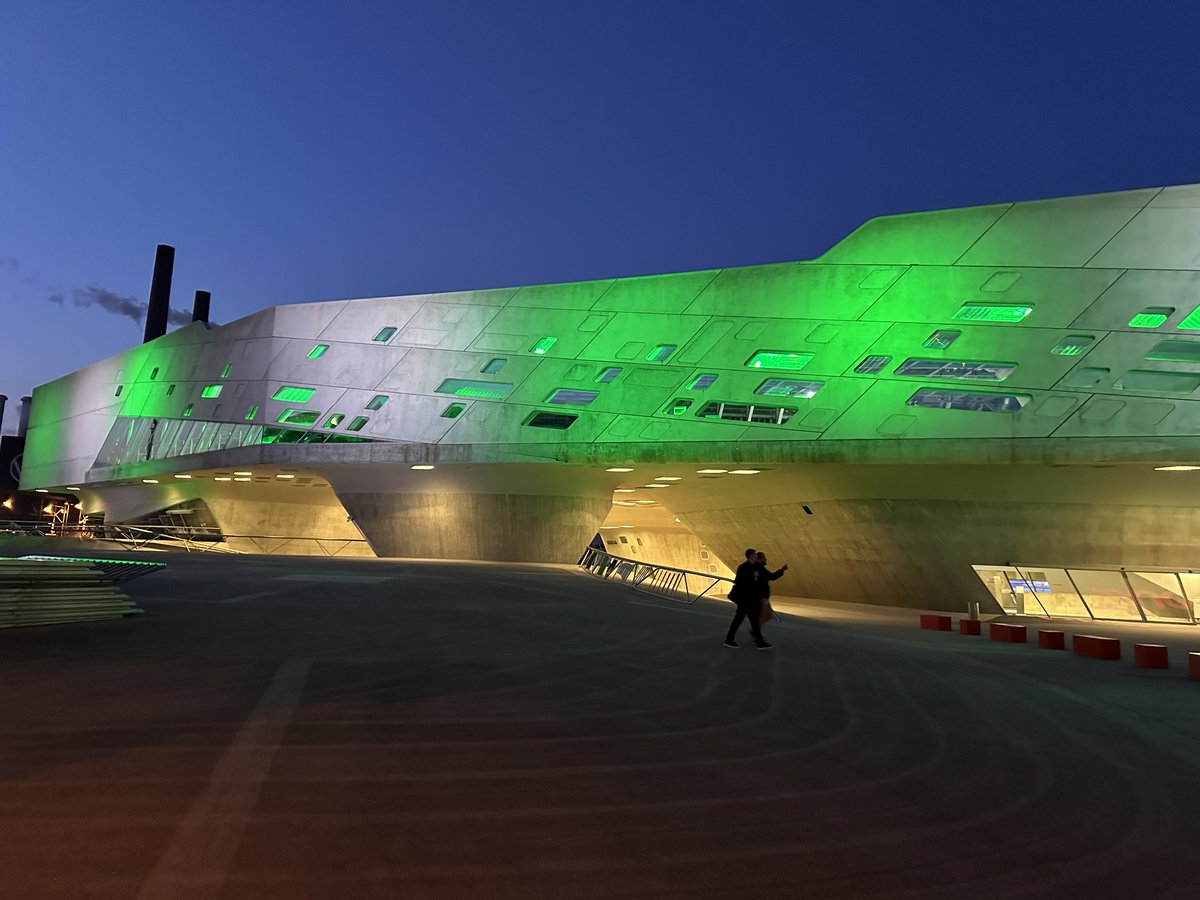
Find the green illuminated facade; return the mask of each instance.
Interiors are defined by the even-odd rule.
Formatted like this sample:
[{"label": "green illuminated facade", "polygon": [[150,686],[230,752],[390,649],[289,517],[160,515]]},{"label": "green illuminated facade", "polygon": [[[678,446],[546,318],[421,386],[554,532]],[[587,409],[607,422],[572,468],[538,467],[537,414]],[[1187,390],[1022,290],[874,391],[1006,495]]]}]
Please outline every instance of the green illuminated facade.
[{"label": "green illuminated facade", "polygon": [[[763,545],[792,564],[789,593],[952,609],[989,596],[971,567],[1009,561],[1179,568],[1192,564],[1192,480],[1154,468],[1200,457],[1200,187],[1186,186],[886,217],[868,222],[817,260],[656,276],[275,307],[216,329],[194,324],[37,389],[22,482],[32,488],[81,484],[110,521],[130,519],[198,497],[242,533],[322,528],[364,536],[379,555],[573,560],[603,522],[628,519],[652,507],[666,511],[717,559],[735,563],[746,545]],[[286,503],[311,509],[289,516]]]}]

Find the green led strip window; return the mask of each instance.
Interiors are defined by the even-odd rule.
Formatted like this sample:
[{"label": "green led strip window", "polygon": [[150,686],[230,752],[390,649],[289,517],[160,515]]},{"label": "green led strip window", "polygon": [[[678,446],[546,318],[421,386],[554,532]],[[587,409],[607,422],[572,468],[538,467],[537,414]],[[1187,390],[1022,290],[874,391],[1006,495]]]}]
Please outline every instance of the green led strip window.
[{"label": "green led strip window", "polygon": [[1155,345],[1145,356],[1145,360],[1154,361],[1200,363],[1200,341],[1166,340]]},{"label": "green led strip window", "polygon": [[766,379],[755,390],[755,395],[782,396],[794,398],[812,398],[824,387],[824,383],[819,382],[801,381],[785,379]]},{"label": "green led strip window", "polygon": [[1022,321],[1032,312],[1033,307],[1021,305],[976,303],[969,302],[963,304],[952,317],[957,320],[964,320],[986,322],[1015,323]]},{"label": "green led strip window", "polygon": [[531,352],[539,355],[543,355],[549,351],[557,341],[557,337],[547,336],[539,339],[531,348]]},{"label": "green led strip window", "polygon": [[329,349],[329,345],[321,344],[317,344],[311,349],[307,355],[307,358],[316,360],[321,358]]},{"label": "green led strip window", "polygon": [[388,342],[397,332],[397,327],[388,326],[383,328],[377,333],[373,339],[376,342]]},{"label": "green led strip window", "polygon": [[1150,329],[1157,328],[1164,324],[1170,316],[1175,312],[1175,308],[1159,307],[1150,307],[1142,310],[1131,318],[1128,323],[1129,327],[1136,328]]},{"label": "green led strip window", "polygon": [[515,386],[510,383],[488,382],[465,379],[446,379],[436,389],[437,393],[449,394],[468,397],[488,399],[505,399]]},{"label": "green led strip window", "polygon": [[648,361],[662,362],[667,360],[677,349],[677,345],[657,345],[644,357]]},{"label": "green led strip window", "polygon": [[183,417],[191,417],[193,410],[193,404],[188,403],[184,408],[182,414]]},{"label": "green led strip window", "polygon": [[1197,307],[1182,320],[1176,327],[1181,330],[1200,330],[1200,307]]},{"label": "green led strip window", "polygon": [[1079,356],[1096,341],[1094,337],[1085,335],[1070,335],[1061,339],[1050,351],[1052,355],[1067,356]]},{"label": "green led strip window", "polygon": [[759,350],[746,361],[744,365],[750,368],[790,370],[799,370],[805,367],[813,358],[813,354],[808,353],[777,350]]},{"label": "green led strip window", "polygon": [[320,411],[308,410],[286,409],[277,417],[277,423],[284,424],[307,426],[315,424],[320,416]]},{"label": "green led strip window", "polygon": [[278,401],[290,403],[306,403],[312,398],[315,393],[315,389],[295,386],[282,386],[273,393],[272,399]]},{"label": "green led strip window", "polygon": [[202,389],[201,396],[203,398],[215,398],[220,396],[222,389],[222,385],[218,384],[211,384],[206,386]]},{"label": "green led strip window", "polygon": [[259,405],[252,405],[244,417],[246,421],[252,421],[257,415],[259,411]]},{"label": "green led strip window", "polygon": [[223,369],[220,376],[223,379],[227,379],[231,373],[232,368],[232,364],[228,362]]}]

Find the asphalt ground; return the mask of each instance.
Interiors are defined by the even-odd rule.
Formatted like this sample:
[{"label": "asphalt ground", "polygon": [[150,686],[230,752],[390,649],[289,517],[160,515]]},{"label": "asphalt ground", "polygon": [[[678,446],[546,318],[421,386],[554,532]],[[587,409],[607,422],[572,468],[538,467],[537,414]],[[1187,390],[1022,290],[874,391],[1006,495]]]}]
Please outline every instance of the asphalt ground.
[{"label": "asphalt ground", "polygon": [[[745,630],[737,651],[721,647],[731,603],[676,606],[563,567],[469,563],[170,555],[166,571],[129,583],[146,616],[121,621],[0,631],[0,898],[507,898],[1190,897],[1200,895],[1195,829],[1200,803],[1200,681],[1189,680],[1179,655],[1168,672],[1136,669],[1130,657],[1115,663],[916,628],[916,613],[782,601],[783,622],[768,626],[775,650],[756,653]],[[1174,635],[1200,649],[1200,632],[1183,628]]]}]

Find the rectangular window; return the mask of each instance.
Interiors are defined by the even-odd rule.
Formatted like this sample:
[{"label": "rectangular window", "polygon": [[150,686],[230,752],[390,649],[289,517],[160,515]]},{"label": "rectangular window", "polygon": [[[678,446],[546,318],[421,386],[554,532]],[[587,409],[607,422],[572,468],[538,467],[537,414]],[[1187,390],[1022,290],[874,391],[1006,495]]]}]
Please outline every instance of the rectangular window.
[{"label": "rectangular window", "polygon": [[716,418],[727,421],[754,422],[766,424],[783,424],[796,414],[797,408],[765,406],[754,404],[715,401],[707,404],[696,413],[697,418]]},{"label": "rectangular window", "polygon": [[535,354],[542,355],[548,352],[557,341],[556,337],[547,336],[539,339],[531,348],[531,352]]},{"label": "rectangular window", "polygon": [[313,410],[301,410],[288,408],[284,410],[277,418],[277,423],[301,426],[306,426],[315,424],[320,416],[320,412]]},{"label": "rectangular window", "polygon": [[961,331],[953,330],[939,330],[932,333],[923,343],[923,348],[940,350],[949,348],[961,335]]},{"label": "rectangular window", "polygon": [[392,326],[388,326],[383,328],[377,333],[373,339],[374,342],[387,342],[395,335],[398,329]]},{"label": "rectangular window", "polygon": [[599,391],[593,391],[559,388],[546,398],[546,402],[561,405],[585,406],[590,404],[599,397]]},{"label": "rectangular window", "polygon": [[463,404],[457,403],[452,403],[445,408],[440,415],[443,417],[452,419],[456,418],[464,411],[465,407]]},{"label": "rectangular window", "polygon": [[594,383],[600,383],[604,384],[611,383],[619,375],[622,370],[620,367],[606,367],[599,372],[594,379]]},{"label": "rectangular window", "polygon": [[291,386],[282,386],[271,395],[273,400],[290,403],[306,403],[312,398],[315,393],[315,389],[305,387]]},{"label": "rectangular window", "polygon": [[1143,370],[1132,370],[1124,374],[1115,382],[1114,387],[1120,390],[1153,392],[1158,393],[1189,394],[1200,388],[1200,374]]},{"label": "rectangular window", "polygon": [[193,409],[193,404],[188,403],[185,407],[182,413],[182,417],[191,417]]},{"label": "rectangular window", "polygon": [[375,411],[380,409],[390,399],[385,395],[375,395],[366,406],[367,409]]},{"label": "rectangular window", "polygon": [[801,381],[782,379],[767,379],[760,384],[754,393],[758,395],[794,397],[799,398],[812,398],[825,384],[820,382]]},{"label": "rectangular window", "polygon": [[479,370],[484,374],[496,374],[503,369],[507,362],[507,358],[493,358]]},{"label": "rectangular window", "polygon": [[323,344],[317,344],[311,349],[307,355],[307,358],[312,359],[320,359],[328,350],[330,346]]},{"label": "rectangular window", "polygon": [[537,412],[528,417],[523,424],[530,427],[544,428],[560,430],[568,429],[577,419],[577,415],[561,413]]},{"label": "rectangular window", "polygon": [[957,320],[1009,323],[1017,323],[1026,318],[1032,311],[1032,307],[1024,305],[975,303],[969,302],[963,304],[952,317]]},{"label": "rectangular window", "polygon": [[1182,320],[1176,327],[1181,330],[1200,330],[1200,307],[1197,307]]},{"label": "rectangular window", "polygon": [[693,400],[686,398],[680,398],[675,400],[668,406],[666,411],[668,415],[679,416],[684,415],[693,404]]},{"label": "rectangular window", "polygon": [[1030,401],[1031,397],[1026,395],[1000,394],[948,390],[937,388],[921,388],[906,401],[907,406],[993,413],[1016,413]]},{"label": "rectangular window", "polygon": [[220,376],[223,379],[227,379],[231,373],[232,367],[232,363],[227,363],[224,367]]},{"label": "rectangular window", "polygon": [[332,429],[338,427],[344,419],[345,415],[341,413],[336,413],[329,416],[324,425],[325,428]]},{"label": "rectangular window", "polygon": [[677,350],[677,345],[657,345],[644,357],[648,361],[660,362],[665,361]]},{"label": "rectangular window", "polygon": [[864,358],[856,367],[854,371],[860,374],[876,374],[883,370],[891,360],[891,356],[885,355],[872,355]]},{"label": "rectangular window", "polygon": [[115,397],[119,397],[123,390],[123,385],[117,385],[114,395]]},{"label": "rectangular window", "polygon": [[1161,307],[1150,307],[1142,310],[1131,318],[1128,325],[1134,328],[1156,328],[1164,324],[1171,315],[1175,312],[1175,308]]},{"label": "rectangular window", "polygon": [[172,384],[167,387],[166,396],[168,397],[172,396],[175,390],[176,385]]},{"label": "rectangular window", "polygon": [[249,409],[245,416],[245,420],[252,421],[257,415],[259,411],[259,405],[252,405]]},{"label": "rectangular window", "polygon": [[1166,340],[1157,344],[1145,355],[1145,359],[1152,361],[1159,361],[1200,363],[1200,341]]},{"label": "rectangular window", "polygon": [[151,372],[149,377],[152,381],[156,379],[159,372],[159,367],[154,367]]},{"label": "rectangular window", "polygon": [[1018,366],[1014,363],[997,363],[945,360],[936,360],[909,358],[894,371],[897,376],[926,377],[995,381],[1004,381]]},{"label": "rectangular window", "polygon": [[702,391],[706,390],[720,377],[716,374],[706,374],[699,375],[693,380],[689,386],[689,390]]},{"label": "rectangular window", "polygon": [[347,430],[355,432],[361,431],[365,425],[369,421],[368,417],[360,416],[353,419],[347,427]]},{"label": "rectangular window", "polygon": [[454,378],[444,380],[435,391],[439,393],[487,399],[504,399],[512,390],[514,385],[510,383],[488,382]]},{"label": "rectangular window", "polygon": [[220,396],[222,389],[222,385],[218,384],[211,384],[204,387],[201,394],[202,398],[215,398]]},{"label": "rectangular window", "polygon": [[1061,339],[1050,351],[1052,355],[1067,356],[1077,356],[1081,354],[1096,341],[1094,337],[1085,335],[1070,335]]},{"label": "rectangular window", "polygon": [[799,352],[768,350],[759,350],[744,363],[745,367],[790,370],[800,370],[812,360],[814,354]]}]

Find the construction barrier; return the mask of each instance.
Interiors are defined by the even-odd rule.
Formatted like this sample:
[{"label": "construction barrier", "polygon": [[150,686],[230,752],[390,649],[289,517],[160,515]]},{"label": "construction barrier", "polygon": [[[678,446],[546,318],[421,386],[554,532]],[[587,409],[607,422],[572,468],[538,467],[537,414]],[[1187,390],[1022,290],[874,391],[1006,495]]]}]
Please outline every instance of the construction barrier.
[{"label": "construction barrier", "polygon": [[1063,631],[1051,630],[1039,630],[1038,635],[1038,644],[1040,649],[1065,650],[1065,634]]},{"label": "construction barrier", "polygon": [[961,619],[959,622],[959,633],[965,635],[981,635],[981,622],[976,619]]},{"label": "construction barrier", "polygon": [[1121,656],[1121,645],[1119,639],[1090,635],[1072,635],[1072,642],[1073,652],[1078,656],[1106,660],[1119,660]]},{"label": "construction barrier", "polygon": [[989,624],[989,638],[994,641],[999,641],[1013,643],[1027,643],[1027,632],[1025,626],[994,622]]},{"label": "construction barrier", "polygon": [[1168,668],[1168,653],[1166,645],[1137,643],[1135,647],[1135,666],[1143,668],[1164,669]]},{"label": "construction barrier", "polygon": [[923,614],[920,617],[920,628],[941,631],[950,631],[952,628],[952,623],[951,616],[947,615]]},{"label": "construction barrier", "polygon": [[1189,674],[1192,679],[1200,680],[1200,652],[1188,652],[1188,659]]}]

